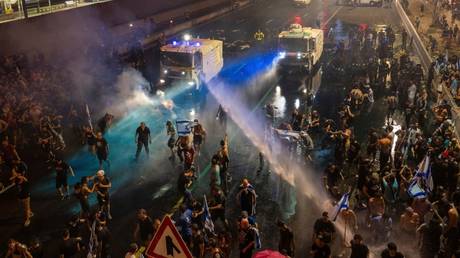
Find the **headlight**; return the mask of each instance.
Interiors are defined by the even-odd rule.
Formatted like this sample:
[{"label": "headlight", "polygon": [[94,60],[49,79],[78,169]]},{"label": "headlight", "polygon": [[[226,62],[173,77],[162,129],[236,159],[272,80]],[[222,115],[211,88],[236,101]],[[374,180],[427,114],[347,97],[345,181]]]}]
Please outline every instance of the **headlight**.
[{"label": "headlight", "polygon": [[163,72],[165,74],[169,73],[167,72],[169,71],[165,69]]},{"label": "headlight", "polygon": [[279,52],[279,58],[282,59],[286,57],[286,52]]},{"label": "headlight", "polygon": [[185,71],[183,71],[182,70],[181,75],[185,75]]},{"label": "headlight", "polygon": [[195,83],[193,81],[189,81],[188,84],[189,86],[193,86]]},{"label": "headlight", "polygon": [[162,84],[166,83],[165,82],[165,80],[164,79],[160,79],[159,83],[160,82]]},{"label": "headlight", "polygon": [[297,59],[301,59],[302,55],[299,51],[297,54]]}]

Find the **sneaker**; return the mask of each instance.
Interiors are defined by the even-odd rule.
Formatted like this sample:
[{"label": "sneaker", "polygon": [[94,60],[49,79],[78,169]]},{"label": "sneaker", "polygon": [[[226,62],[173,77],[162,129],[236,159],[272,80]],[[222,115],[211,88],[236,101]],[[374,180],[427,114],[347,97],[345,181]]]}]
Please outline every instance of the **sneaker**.
[{"label": "sneaker", "polygon": [[30,224],[30,219],[26,220],[24,223],[24,227],[28,227]]}]

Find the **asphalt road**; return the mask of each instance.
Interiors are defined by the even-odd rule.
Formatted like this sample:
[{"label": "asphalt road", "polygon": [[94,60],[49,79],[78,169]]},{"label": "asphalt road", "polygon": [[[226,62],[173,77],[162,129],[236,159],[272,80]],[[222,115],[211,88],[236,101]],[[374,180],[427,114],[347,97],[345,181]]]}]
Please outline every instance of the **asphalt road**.
[{"label": "asphalt road", "polygon": [[[210,156],[218,149],[218,143],[224,133],[214,119],[221,97],[218,92],[211,92],[194,99],[187,94],[178,92],[169,98],[176,104],[172,110],[165,109],[162,105],[140,102],[126,109],[125,115],[117,122],[106,136],[111,146],[112,165],[109,174],[113,181],[112,198],[113,219],[111,223],[113,257],[121,257],[131,241],[136,220],[135,216],[137,208],[146,208],[152,217],[158,218],[172,211],[179,198],[176,185],[179,170],[177,165],[168,161],[167,139],[164,127],[165,121],[180,118],[198,118],[204,125],[209,135],[198,161],[200,177],[194,186],[194,196],[199,197],[208,192]],[[195,36],[223,39],[225,43],[225,66],[220,79],[226,92],[233,92],[225,102],[236,109],[242,105],[248,116],[260,117],[263,121],[262,107],[269,102],[279,107],[278,122],[288,119],[301,90],[305,86],[306,76],[281,78],[274,73],[273,64],[276,59],[275,42],[274,38],[280,30],[293,22],[295,16],[301,16],[303,25],[314,26],[317,20],[321,20],[321,26],[327,29],[327,25],[335,23],[337,33],[345,35],[349,22],[376,24],[397,21],[397,17],[389,9],[337,7],[334,1],[314,0],[308,8],[297,8],[283,0],[260,0],[239,12],[230,14],[188,31]],[[233,176],[232,188],[228,202],[228,217],[232,222],[238,214],[235,198],[235,191],[241,179],[246,176],[252,181],[258,193],[258,222],[261,228],[262,243],[264,248],[277,249],[278,233],[273,225],[278,217],[289,222],[295,231],[298,256],[305,256],[311,243],[310,230],[319,210],[306,192],[312,193],[314,189],[309,190],[310,185],[301,183],[292,188],[292,180],[288,183],[281,180],[274,170],[270,175],[265,171],[260,177],[256,176],[259,150],[248,132],[248,125],[239,113],[234,112],[236,123],[230,121],[228,131],[230,139],[230,170]],[[0,218],[0,242],[3,248],[10,236],[26,241],[36,235],[52,247],[50,239],[58,239],[66,221],[78,210],[77,200],[63,201],[56,200],[53,187],[54,177],[50,175],[32,183],[32,206],[36,215],[29,229],[22,228],[19,210],[6,211]],[[316,89],[315,108],[325,117],[333,117],[345,94],[345,86],[342,81],[325,80],[328,76],[320,67],[314,76]],[[139,163],[131,162],[135,151],[134,131],[140,121],[146,121],[154,136],[150,159],[143,158]],[[354,124],[361,140],[371,126],[383,126],[382,100],[378,99],[375,105],[358,116]],[[97,168],[96,160],[83,149],[68,159],[76,169],[77,177],[71,180],[74,184],[82,175],[93,175]],[[327,152],[319,165],[303,172],[316,179],[328,157]],[[0,207],[15,206],[13,192],[0,196]],[[264,30],[266,37],[263,44],[253,42],[253,33],[259,29]],[[147,50],[149,69],[157,66],[156,54]],[[47,257],[55,257],[55,248],[47,248]],[[156,71],[150,71],[149,79],[155,80]],[[331,57],[326,55],[321,63],[327,64]]]}]

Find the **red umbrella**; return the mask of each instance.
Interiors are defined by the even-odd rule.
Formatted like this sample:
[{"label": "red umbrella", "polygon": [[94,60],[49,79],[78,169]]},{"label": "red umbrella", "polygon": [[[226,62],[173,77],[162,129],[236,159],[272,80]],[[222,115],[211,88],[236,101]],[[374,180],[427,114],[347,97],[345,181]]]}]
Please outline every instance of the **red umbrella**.
[{"label": "red umbrella", "polygon": [[253,255],[252,258],[287,258],[285,257],[287,256],[283,255],[277,251],[269,250],[265,250],[258,252]]}]

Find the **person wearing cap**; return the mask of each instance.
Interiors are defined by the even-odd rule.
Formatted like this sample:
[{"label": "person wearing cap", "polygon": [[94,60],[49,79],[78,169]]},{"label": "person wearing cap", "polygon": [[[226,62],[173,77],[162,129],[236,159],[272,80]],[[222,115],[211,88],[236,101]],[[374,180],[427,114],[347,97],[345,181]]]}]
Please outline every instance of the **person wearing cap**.
[{"label": "person wearing cap", "polygon": [[350,258],[368,258],[369,256],[369,248],[363,243],[363,239],[361,235],[357,234],[355,234],[353,238],[350,242],[351,253]]},{"label": "person wearing cap", "polygon": [[150,129],[146,126],[145,122],[141,122],[139,127],[136,129],[135,136],[135,143],[137,144],[137,148],[135,158],[137,160],[142,150],[142,147],[144,147],[147,155],[149,155],[149,143],[151,143],[151,138]]},{"label": "person wearing cap", "polygon": [[326,211],[322,213],[322,217],[316,220],[314,226],[313,242],[314,240],[320,236],[321,236],[326,243],[328,243],[332,241],[334,233],[335,233],[335,226],[331,220],[329,219],[328,212],[326,212]]},{"label": "person wearing cap", "polygon": [[387,248],[382,251],[381,256],[383,258],[404,258],[404,255],[401,253],[397,251],[397,246],[395,243],[391,242],[389,244],[388,242]]},{"label": "person wearing cap", "polygon": [[97,198],[100,210],[104,211],[106,213],[107,217],[109,220],[111,219],[110,206],[109,190],[112,186],[110,181],[103,170],[99,170],[96,175],[95,181],[96,187]]},{"label": "person wearing cap", "polygon": [[200,155],[200,151],[202,143],[205,141],[206,134],[206,130],[203,127],[198,121],[196,118],[194,121],[194,126],[192,127],[193,141],[193,145],[196,152],[198,156]]}]

